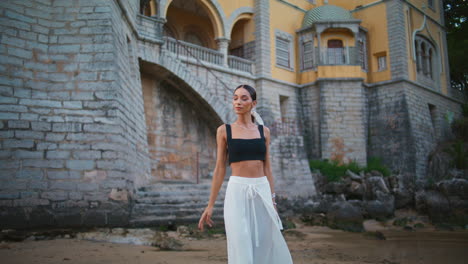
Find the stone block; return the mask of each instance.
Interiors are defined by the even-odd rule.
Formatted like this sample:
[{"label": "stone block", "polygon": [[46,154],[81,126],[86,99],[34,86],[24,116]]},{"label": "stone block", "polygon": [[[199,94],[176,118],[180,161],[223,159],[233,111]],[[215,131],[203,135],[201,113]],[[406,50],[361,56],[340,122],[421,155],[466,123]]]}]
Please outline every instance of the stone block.
[{"label": "stone block", "polygon": [[54,123],[52,126],[52,131],[55,132],[81,132],[81,124],[79,123]]},{"label": "stone block", "polygon": [[50,151],[49,149],[46,153],[46,158],[49,159],[67,159],[71,157],[70,151],[51,150]]},{"label": "stone block", "polygon": [[14,157],[18,159],[42,159],[44,155],[43,156],[43,151],[35,151],[21,150],[17,150],[13,152],[13,157]]},{"label": "stone block", "polygon": [[33,140],[25,139],[20,139],[22,140],[16,139],[5,139],[7,140],[3,140],[3,147],[4,149],[13,148],[31,148],[34,146],[34,142]]},{"label": "stone block", "polygon": [[15,133],[15,137],[21,139],[44,139],[44,132],[35,131],[25,130],[16,130]]},{"label": "stone block", "polygon": [[33,130],[38,131],[50,131],[51,129],[51,123],[47,122],[39,121],[35,122],[31,122],[31,126]]},{"label": "stone block", "polygon": [[66,135],[65,133],[52,133],[50,132],[46,134],[45,140],[48,141],[63,141]]},{"label": "stone block", "polygon": [[67,160],[66,163],[66,167],[73,170],[90,170],[94,168],[95,164],[94,160]]},{"label": "stone block", "polygon": [[76,188],[77,182],[65,181],[50,181],[50,190],[76,190]]},{"label": "stone block", "polygon": [[23,166],[33,167],[38,168],[63,168],[64,166],[64,161],[60,160],[47,160],[41,159],[33,160],[28,159],[23,161]]},{"label": "stone block", "polygon": [[68,192],[64,191],[48,191],[46,192],[42,192],[41,194],[41,198],[46,199],[53,201],[57,201],[66,200],[68,199]]},{"label": "stone block", "polygon": [[94,210],[90,210],[86,212],[85,212],[83,216],[83,218],[82,225],[85,226],[91,227],[98,226],[102,226],[106,225],[107,221],[106,220],[106,216],[105,212],[102,212]]},{"label": "stone block", "polygon": [[8,128],[29,128],[29,121],[19,120],[9,120],[8,123]]}]

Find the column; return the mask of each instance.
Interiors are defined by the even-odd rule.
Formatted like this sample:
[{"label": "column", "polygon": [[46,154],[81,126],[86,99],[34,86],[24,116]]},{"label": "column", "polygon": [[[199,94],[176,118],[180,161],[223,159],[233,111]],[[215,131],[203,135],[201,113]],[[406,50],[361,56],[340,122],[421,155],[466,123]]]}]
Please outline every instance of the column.
[{"label": "column", "polygon": [[255,67],[256,75],[264,77],[270,77],[271,73],[271,56],[270,58],[271,51],[270,28],[270,7],[269,0],[255,0],[255,33],[256,37],[255,42]]},{"label": "column", "polygon": [[220,51],[223,55],[223,66],[225,67],[229,67],[228,64],[228,50],[230,39],[220,37],[222,38],[217,38],[216,40],[218,47],[218,51]]}]

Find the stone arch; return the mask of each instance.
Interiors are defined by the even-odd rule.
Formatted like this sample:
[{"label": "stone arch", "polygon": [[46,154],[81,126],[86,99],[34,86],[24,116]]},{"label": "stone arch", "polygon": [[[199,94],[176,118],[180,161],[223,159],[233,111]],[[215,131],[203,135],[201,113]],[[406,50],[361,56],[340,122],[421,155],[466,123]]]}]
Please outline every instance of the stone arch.
[{"label": "stone arch", "polygon": [[254,13],[254,8],[252,7],[241,7],[233,11],[227,20],[224,31],[226,32],[225,35],[229,38],[231,34],[233,27],[238,20],[245,18],[252,18],[252,17]]},{"label": "stone arch", "polygon": [[[221,6],[217,0],[196,0],[204,7],[205,7],[208,14],[214,26],[215,38],[226,38],[225,24],[226,26],[226,19],[225,14]],[[167,11],[169,6],[173,0],[160,0],[159,5],[159,16],[162,18],[166,18]]]},{"label": "stone arch", "polygon": [[140,65],[145,117],[147,129],[147,138],[150,157],[152,181],[170,181],[195,182],[197,173],[200,179],[208,179],[216,161],[216,128],[225,122],[221,117],[222,110],[226,113],[226,109],[220,109],[223,105],[215,103],[216,99],[208,93],[206,86],[190,81],[189,75],[178,65],[175,57],[173,62],[165,58],[167,63],[160,65],[140,60]]}]

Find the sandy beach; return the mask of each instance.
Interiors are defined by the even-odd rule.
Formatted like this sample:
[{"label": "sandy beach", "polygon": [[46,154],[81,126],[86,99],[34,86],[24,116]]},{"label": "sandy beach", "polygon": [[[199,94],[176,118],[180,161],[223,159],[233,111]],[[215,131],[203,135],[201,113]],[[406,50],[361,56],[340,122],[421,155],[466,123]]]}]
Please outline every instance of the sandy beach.
[{"label": "sandy beach", "polygon": [[[366,230],[378,231],[385,237],[384,241],[369,233],[355,233],[332,229],[320,226],[309,226],[296,222],[296,228],[282,231],[285,237],[296,264],[308,263],[319,264],[357,264],[368,263],[391,264],[460,264],[465,263],[468,258],[468,231],[464,230],[450,231],[437,230],[432,227],[426,227],[413,231],[403,230],[402,228],[386,226],[374,221],[366,221]],[[0,258],[4,264],[45,263],[75,263],[79,264],[106,263],[158,264],[207,263],[218,264],[227,263],[226,240],[224,234],[215,234],[208,238],[198,239],[178,236],[175,231],[169,231],[170,235],[177,238],[183,245],[183,251],[162,251],[158,247],[92,241],[73,238],[61,238],[49,240],[27,240],[20,242],[4,242],[0,244]]]}]

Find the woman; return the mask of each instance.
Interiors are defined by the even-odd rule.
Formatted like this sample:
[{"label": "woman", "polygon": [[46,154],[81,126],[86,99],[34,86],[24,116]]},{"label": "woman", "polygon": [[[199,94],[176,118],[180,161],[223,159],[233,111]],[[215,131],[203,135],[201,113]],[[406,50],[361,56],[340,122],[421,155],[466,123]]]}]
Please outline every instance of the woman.
[{"label": "woman", "polygon": [[[254,109],[257,103],[255,89],[247,85],[241,85],[235,89],[233,97],[233,106],[238,118],[233,124],[223,124],[217,128],[217,158],[212,183],[211,192],[208,204],[200,219],[198,227],[203,231],[204,224],[213,225],[212,216],[214,204],[220,188],[223,182],[226,169],[226,158],[228,157],[232,172],[228,182],[224,203],[224,214],[229,264],[288,264],[293,262],[286,243],[280,231],[283,227],[276,208],[274,186],[269,157],[270,129],[262,125],[263,122]],[[254,121],[260,122],[260,126],[255,125]]]}]

